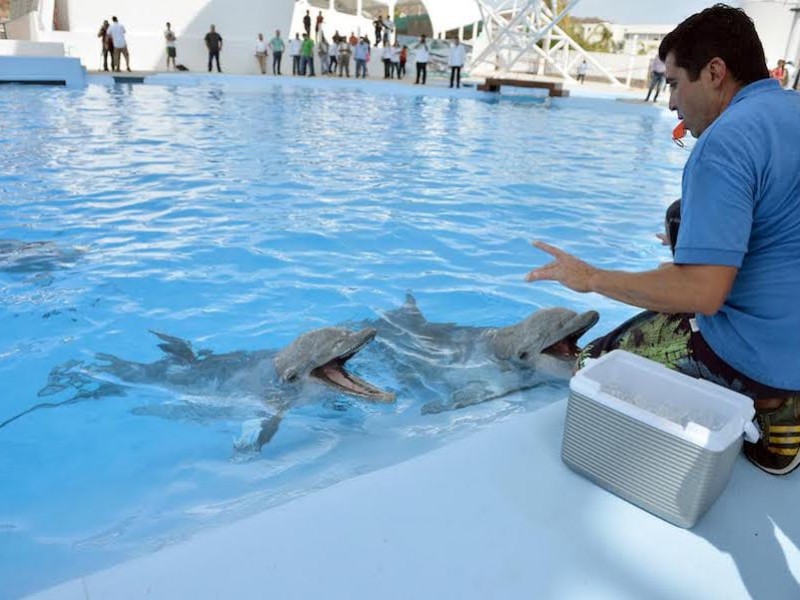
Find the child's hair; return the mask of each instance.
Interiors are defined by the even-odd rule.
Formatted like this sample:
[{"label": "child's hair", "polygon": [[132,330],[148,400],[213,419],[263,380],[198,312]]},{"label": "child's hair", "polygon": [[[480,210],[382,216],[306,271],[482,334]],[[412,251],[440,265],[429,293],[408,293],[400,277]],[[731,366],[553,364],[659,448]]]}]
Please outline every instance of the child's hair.
[{"label": "child's hair", "polygon": [[669,206],[666,212],[665,219],[665,233],[668,239],[673,256],[674,256],[681,219],[680,210],[681,201],[679,198]]}]

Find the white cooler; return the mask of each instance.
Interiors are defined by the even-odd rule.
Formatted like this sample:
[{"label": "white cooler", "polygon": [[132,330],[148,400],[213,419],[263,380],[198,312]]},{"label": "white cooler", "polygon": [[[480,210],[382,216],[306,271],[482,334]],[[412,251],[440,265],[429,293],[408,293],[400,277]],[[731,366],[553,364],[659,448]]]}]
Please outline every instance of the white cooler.
[{"label": "white cooler", "polygon": [[678,526],[691,528],[713,503],[727,484],[733,463],[740,451],[744,437],[753,442],[759,439],[759,430],[753,422],[754,408],[750,398],[709,382],[686,376],[652,361],[621,350],[615,350],[592,362],[572,377],[561,457],[569,467],[610,491],[638,506]]}]

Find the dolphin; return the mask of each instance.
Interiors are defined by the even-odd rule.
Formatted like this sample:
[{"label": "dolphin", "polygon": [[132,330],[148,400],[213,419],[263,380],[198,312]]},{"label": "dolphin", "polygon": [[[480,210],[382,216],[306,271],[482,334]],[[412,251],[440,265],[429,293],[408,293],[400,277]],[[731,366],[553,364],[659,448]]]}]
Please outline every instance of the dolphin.
[{"label": "dolphin", "polygon": [[[0,423],[0,428],[33,411],[73,403],[82,399],[95,399],[103,395],[118,394],[128,385],[153,385],[173,390],[188,396],[231,398],[238,402],[245,396],[257,399],[271,409],[272,416],[258,420],[255,429],[252,421],[248,423],[244,434],[237,444],[237,450],[257,451],[274,436],[286,411],[298,404],[316,399],[326,391],[352,396],[373,403],[392,403],[395,399],[395,394],[380,389],[348,371],[345,364],[373,340],[377,332],[369,327],[355,330],[338,327],[326,327],[304,333],[282,350],[239,351],[221,354],[206,350],[195,352],[189,341],[151,330],[161,341],[159,347],[164,353],[163,357],[153,363],[141,363],[102,353],[96,355],[100,363],[91,365],[70,361],[65,368],[54,368],[48,379],[48,385],[39,392],[39,397],[54,394],[70,386],[79,392],[75,397],[60,403],[41,403]],[[87,379],[103,383],[88,391]]]},{"label": "dolphin", "polygon": [[499,398],[547,382],[568,380],[572,375],[580,349],[577,340],[597,323],[599,316],[596,311],[588,311],[580,314],[565,308],[550,308],[537,311],[516,324],[503,327],[479,327],[461,326],[451,323],[432,323],[425,318],[412,295],[408,294],[403,307],[386,313],[368,325],[377,331],[378,344],[386,355],[387,368],[392,369],[405,390],[416,387],[420,395],[430,399],[421,409],[423,415],[456,409]]},{"label": "dolphin", "polygon": [[85,254],[86,249],[77,247],[67,248],[48,241],[25,241],[10,239],[0,239],[0,271],[12,273],[30,273],[48,271],[72,266]]}]

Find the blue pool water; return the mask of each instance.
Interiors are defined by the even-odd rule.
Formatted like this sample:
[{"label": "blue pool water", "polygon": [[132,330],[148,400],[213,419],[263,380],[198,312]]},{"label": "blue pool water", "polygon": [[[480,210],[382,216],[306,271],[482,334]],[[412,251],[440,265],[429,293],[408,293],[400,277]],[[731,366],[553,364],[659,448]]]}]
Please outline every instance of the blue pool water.
[{"label": "blue pool water", "polygon": [[353,370],[398,393],[396,405],[378,406],[345,400],[291,410],[276,436],[256,460],[242,460],[231,449],[245,419],[258,413],[254,399],[188,397],[154,385],[131,386],[122,394],[104,394],[119,383],[85,376],[97,352],[149,363],[160,356],[154,329],[218,352],[278,348],[309,329],[367,319],[398,306],[412,290],[429,320],[481,326],[511,325],[538,308],[557,305],[601,312],[598,336],[636,311],[593,295],[578,295],[552,284],[525,284],[524,273],[547,258],[529,246],[533,238],[547,240],[605,267],[646,269],[669,257],[655,238],[666,206],[680,194],[680,171],[688,154],[669,141],[674,117],[656,107],[574,98],[551,104],[523,97],[488,100],[429,95],[406,88],[374,85],[363,90],[345,83],[286,83],[279,85],[91,86],[82,91],[4,87],[0,92],[0,240],[0,281],[0,423],[42,403],[50,403],[0,427],[0,597],[17,596],[97,569],[327,485],[423,453],[471,431],[564,397],[566,386],[548,384],[513,397],[441,415],[420,415],[421,397],[404,392],[369,347],[352,360]]}]

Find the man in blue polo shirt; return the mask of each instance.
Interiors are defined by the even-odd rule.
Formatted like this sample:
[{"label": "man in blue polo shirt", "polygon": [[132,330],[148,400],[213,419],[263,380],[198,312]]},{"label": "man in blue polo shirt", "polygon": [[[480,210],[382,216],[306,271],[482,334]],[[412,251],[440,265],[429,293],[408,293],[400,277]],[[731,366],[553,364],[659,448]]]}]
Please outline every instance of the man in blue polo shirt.
[{"label": "man in blue polo shirt", "polygon": [[800,464],[800,187],[800,94],[783,90],[769,76],[762,46],[752,22],[743,11],[719,4],[690,17],[664,38],[658,53],[665,62],[671,109],[676,111],[694,137],[699,138],[683,171],[681,217],[673,264],[653,271],[634,273],[598,269],[552,246],[537,241],[534,245],[554,256],[554,262],[529,272],[527,280],[555,280],[578,292],[595,292],[648,310],[586,347],[585,356],[597,356],[613,348],[622,348],[655,360],[690,375],[707,379],[753,397],[763,439],[745,446],[745,453],[757,466],[772,474],[786,474]]}]

